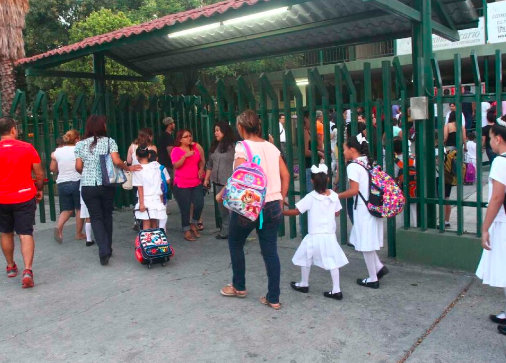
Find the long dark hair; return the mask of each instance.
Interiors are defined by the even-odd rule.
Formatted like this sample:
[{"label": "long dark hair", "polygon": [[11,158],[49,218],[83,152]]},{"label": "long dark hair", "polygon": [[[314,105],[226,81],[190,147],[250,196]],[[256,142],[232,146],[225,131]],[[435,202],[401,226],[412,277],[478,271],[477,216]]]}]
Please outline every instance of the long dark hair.
[{"label": "long dark hair", "polygon": [[358,151],[362,156],[366,156],[368,160],[368,164],[371,168],[373,164],[373,161],[371,157],[370,157],[368,144],[366,141],[362,141],[360,144],[356,136],[352,136],[347,139],[346,144],[347,148],[352,148]]},{"label": "long dark hair", "polygon": [[[180,129],[177,133],[174,144],[176,147],[180,147],[181,145],[181,141],[185,132],[187,132],[191,134],[193,137],[191,130],[187,129]],[[189,146],[190,150],[194,149],[193,148],[191,143]]]},{"label": "long dark hair", "polygon": [[321,172],[319,173],[311,173],[311,178],[313,182],[313,187],[316,192],[320,194],[322,194],[326,192],[327,188],[327,184],[328,178],[326,173]]},{"label": "long dark hair", "polygon": [[230,125],[225,121],[221,121],[216,123],[215,127],[218,127],[223,135],[221,142],[215,139],[212,144],[210,150],[210,154],[214,153],[218,148],[219,153],[226,153],[229,149],[234,147],[236,141],[234,133]]},{"label": "long dark hair", "polygon": [[99,138],[103,137],[107,137],[107,133],[106,128],[107,117],[103,115],[93,115],[88,117],[87,122],[86,120],[85,138],[89,138],[93,137],[94,139],[90,145],[90,149],[93,149],[97,144]]}]

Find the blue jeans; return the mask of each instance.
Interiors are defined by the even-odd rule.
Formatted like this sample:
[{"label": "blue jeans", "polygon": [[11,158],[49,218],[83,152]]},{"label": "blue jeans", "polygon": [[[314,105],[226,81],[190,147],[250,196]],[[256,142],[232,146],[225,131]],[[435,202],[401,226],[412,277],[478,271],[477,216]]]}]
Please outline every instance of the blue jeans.
[{"label": "blue jeans", "polygon": [[231,213],[228,239],[233,273],[233,285],[238,291],[246,291],[246,282],[245,275],[246,269],[245,262],[244,245],[247,238],[255,228],[259,237],[259,242],[266,269],[268,280],[268,293],[266,297],[269,302],[275,304],[279,303],[280,287],[280,263],[277,248],[277,240],[278,228],[282,220],[282,213],[279,201],[265,203],[263,210],[263,228],[259,229],[259,221],[252,221],[235,213]]}]

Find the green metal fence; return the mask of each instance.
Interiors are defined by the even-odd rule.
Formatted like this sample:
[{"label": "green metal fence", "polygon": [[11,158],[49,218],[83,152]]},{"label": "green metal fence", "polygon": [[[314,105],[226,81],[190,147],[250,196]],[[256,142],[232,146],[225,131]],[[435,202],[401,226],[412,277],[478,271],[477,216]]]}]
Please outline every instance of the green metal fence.
[{"label": "green metal fence", "polygon": [[[30,109],[24,92],[18,90],[10,113],[19,120],[22,127],[22,138],[34,144],[42,155],[49,176],[49,156],[55,145],[55,139],[69,128],[76,128],[83,133],[86,116],[104,112],[108,117],[110,135],[118,141],[120,153],[124,158],[129,145],[141,127],[152,127],[158,135],[162,130],[161,120],[166,116],[174,117],[178,128],[191,128],[198,142],[202,144],[207,156],[213,137],[213,124],[219,120],[227,120],[234,128],[237,115],[248,108],[257,112],[263,122],[262,131],[265,138],[271,133],[276,145],[280,147],[278,119],[280,113],[285,114],[286,148],[290,181],[288,204],[292,209],[298,198],[306,195],[307,187],[305,178],[306,162],[304,147],[304,112],[309,112],[311,140],[311,159],[313,164],[319,163],[316,134],[316,110],[323,110],[325,163],[331,168],[331,152],[329,109],[336,109],[338,162],[339,186],[340,191],[347,189],[346,164],[343,153],[346,123],[342,111],[351,109],[351,133],[356,135],[358,127],[358,109],[363,108],[372,158],[392,176],[394,171],[392,104],[400,105],[403,111],[401,120],[403,135],[404,165],[409,165],[408,142],[409,129],[407,113],[413,90],[408,87],[399,59],[395,58],[391,61],[383,61],[381,69],[381,87],[374,88],[379,98],[374,99],[371,65],[365,62],[360,81],[361,89],[344,64],[336,65],[332,87],[325,83],[317,68],[307,69],[309,84],[304,90],[299,87],[291,71],[284,71],[282,79],[282,98],[265,73],[257,79],[257,90],[241,76],[233,82],[217,81],[215,98],[201,81],[196,84],[198,96],[192,95],[135,96],[121,95],[117,101],[111,94],[99,95],[92,101],[85,95],[78,95],[72,106],[65,94],[60,94],[51,106],[45,92],[39,92]],[[444,233],[444,205],[456,206],[458,235],[464,234],[464,208],[473,208],[476,212],[476,234],[480,235],[483,212],[482,181],[483,173],[481,152],[477,152],[477,166],[476,201],[464,201],[462,169],[457,168],[457,199],[446,200],[436,192],[435,167],[444,171],[443,131],[444,125],[443,103],[455,102],[457,106],[457,125],[461,124],[461,102],[468,102],[497,101],[498,114],[502,114],[501,103],[503,96],[501,53],[497,51],[495,57],[495,85],[486,84],[487,91],[495,86],[495,93],[481,93],[482,80],[476,53],[470,55],[476,91],[475,95],[463,95],[461,88],[461,57],[456,55],[454,61],[455,96],[443,96],[443,84],[438,62],[435,55],[432,59],[432,70],[437,92],[428,89],[424,91],[429,100],[429,120],[414,121],[417,177],[417,196],[410,199],[407,182],[404,190],[408,203],[417,203],[418,225],[422,230],[435,229],[439,220],[439,232]],[[406,208],[403,218],[387,220],[387,237],[390,256],[396,255],[396,229],[400,226],[410,229],[410,210]],[[289,218],[289,238],[307,234],[307,216]],[[52,178],[48,178],[50,220],[55,220],[54,184]],[[116,201],[118,206],[130,205],[133,201],[131,194],[119,189]],[[343,212],[340,217],[340,242],[347,243],[347,215]],[[463,163],[463,149],[458,147],[457,164]],[[438,157],[435,156],[435,131],[438,132]],[[41,203],[41,222],[45,222],[45,205]],[[481,107],[476,107],[476,118],[481,124]],[[481,141],[481,127],[476,127],[477,141]],[[404,181],[409,179],[409,169],[404,167]],[[439,178],[439,190],[444,190],[444,178]],[[297,182],[294,178],[296,164],[300,174]],[[457,132],[457,144],[462,143],[461,134]],[[280,229],[280,236],[285,235],[284,224]],[[484,69],[488,78],[488,60]],[[220,216],[215,208],[218,226]],[[437,105],[437,116],[432,110]],[[296,228],[299,217],[300,231]]]}]

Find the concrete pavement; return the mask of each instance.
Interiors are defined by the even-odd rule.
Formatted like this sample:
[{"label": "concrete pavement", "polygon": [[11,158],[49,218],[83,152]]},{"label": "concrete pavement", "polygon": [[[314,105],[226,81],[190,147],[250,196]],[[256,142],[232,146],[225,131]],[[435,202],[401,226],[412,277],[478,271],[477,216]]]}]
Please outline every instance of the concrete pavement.
[{"label": "concrete pavement", "polygon": [[[36,234],[35,289],[21,290],[19,277],[14,279],[0,278],[0,362],[290,362],[445,362],[506,362],[506,337],[497,333],[496,326],[488,320],[488,315],[504,309],[504,294],[500,290],[482,286],[479,280],[466,273],[399,263],[382,255],[391,272],[383,279],[379,291],[357,286],[354,280],[368,273],[361,255],[348,247],[343,247],[351,263],[341,269],[341,287],[345,298],[340,302],[322,297],[322,291],[331,287],[330,273],[316,267],[312,269],[309,294],[301,294],[290,289],[289,282],[299,279],[299,270],[290,261],[301,239],[280,238],[279,250],[282,267],[282,310],[276,311],[260,304],[259,297],[266,293],[267,279],[255,232],[246,244],[248,298],[242,299],[221,297],[219,289],[232,280],[227,241],[215,240],[211,197],[207,197],[205,219],[206,229],[198,242],[185,242],[179,230],[179,216],[176,205],[172,204],[168,232],[177,254],[165,268],[157,264],[150,271],[135,260],[133,250],[135,234],[131,229],[132,211],[115,212],[114,255],[108,267],[99,266],[96,246],[86,248],[84,242],[66,238],[62,246],[53,241],[51,224],[38,225]],[[74,236],[74,226],[70,224],[65,229],[65,236]],[[16,262],[22,262],[17,245]]]}]

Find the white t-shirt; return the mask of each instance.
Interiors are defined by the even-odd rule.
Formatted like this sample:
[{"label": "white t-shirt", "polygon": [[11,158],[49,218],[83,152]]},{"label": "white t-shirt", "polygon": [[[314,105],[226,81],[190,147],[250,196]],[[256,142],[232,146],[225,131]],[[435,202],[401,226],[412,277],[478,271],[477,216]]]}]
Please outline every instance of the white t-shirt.
[{"label": "white t-shirt", "polygon": [[336,232],[336,228],[335,213],[341,210],[342,207],[337,194],[331,190],[328,196],[320,194],[315,191],[313,191],[308,194],[296,204],[296,208],[302,213],[308,212],[308,230],[309,234],[331,234]]},{"label": "white t-shirt", "polygon": [[81,174],[78,173],[75,167],[76,161],[74,150],[75,150],[75,146],[64,146],[60,148],[57,148],[54,152],[54,156],[56,160],[58,167],[58,176],[56,182],[57,184],[67,182],[75,182],[81,180]]},{"label": "white t-shirt", "polygon": [[346,114],[345,123],[348,124],[351,122],[351,111],[349,108],[347,111],[346,109]]},{"label": "white t-shirt", "polygon": [[[489,203],[493,193],[493,188],[492,179],[502,184],[506,185],[506,158],[501,156],[497,155],[492,164],[489,176],[489,184],[488,201]],[[506,214],[503,206],[501,206],[497,215],[493,222],[499,222],[506,223]]]},{"label": "white t-shirt", "polygon": [[[449,120],[449,116],[451,112],[451,111],[446,114],[445,123],[445,125],[448,124]],[[466,126],[465,122],[465,118],[463,112],[462,114],[462,126]]]},{"label": "white t-shirt", "polygon": [[[133,172],[132,185],[137,187],[142,186],[144,191],[144,197],[161,196],[162,192],[161,185],[162,181],[160,168],[160,164],[157,162],[152,162],[147,164],[139,164],[143,167],[141,171]],[[165,167],[163,171],[167,182],[171,179]]]},{"label": "white t-shirt", "polygon": [[[369,172],[365,168],[360,165],[356,163],[350,163],[347,167],[347,171],[348,179],[359,183],[359,191],[366,200],[370,199],[369,198]],[[361,157],[357,159],[367,164],[367,157]],[[358,204],[365,204],[361,197],[358,195]]]},{"label": "white t-shirt", "polygon": [[279,123],[280,139],[280,143],[286,143],[286,135],[285,130],[282,123],[280,121]]},{"label": "white t-shirt", "polygon": [[487,124],[487,114],[488,108],[489,110],[491,106],[489,102],[481,102],[482,121],[482,127],[485,127]]},{"label": "white t-shirt", "polygon": [[476,142],[472,141],[467,141],[466,146],[467,149],[466,156],[468,162],[472,162],[474,164],[476,161]]},{"label": "white t-shirt", "polygon": [[337,127],[336,127],[334,122],[330,122],[330,129],[331,145],[332,153],[335,148],[337,143]]}]

